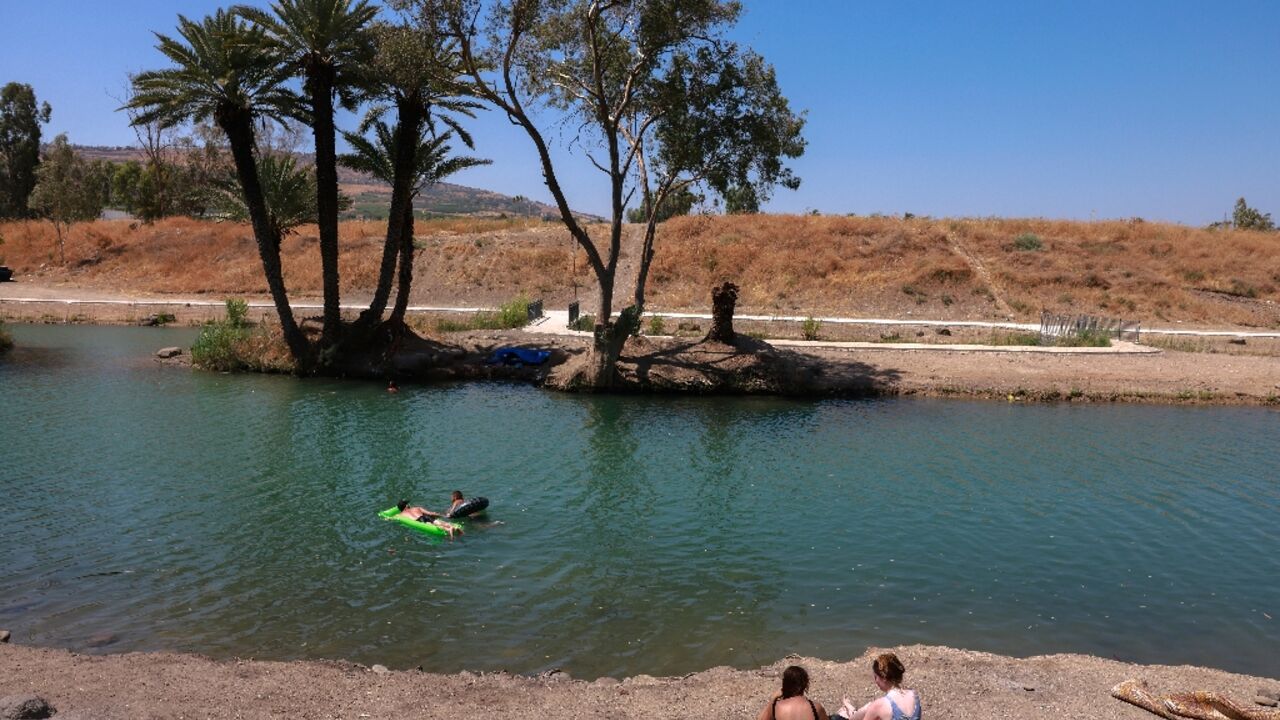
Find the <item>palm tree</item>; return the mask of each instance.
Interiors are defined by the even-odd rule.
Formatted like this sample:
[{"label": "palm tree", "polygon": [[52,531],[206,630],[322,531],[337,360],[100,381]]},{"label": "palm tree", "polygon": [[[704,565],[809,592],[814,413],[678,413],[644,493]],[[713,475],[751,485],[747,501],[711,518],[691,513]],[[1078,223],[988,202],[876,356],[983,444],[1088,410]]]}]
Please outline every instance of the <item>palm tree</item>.
[{"label": "palm tree", "polygon": [[[431,174],[421,175],[422,163],[431,160],[418,157],[426,134],[434,138],[436,122],[445,125],[470,148],[473,140],[460,125],[456,116],[472,117],[478,104],[465,98],[469,92],[461,81],[456,49],[440,38],[410,27],[379,24],[374,27],[376,53],[369,65],[370,84],[367,91],[370,97],[389,102],[396,110],[394,130],[376,121],[388,107],[377,107],[371,112],[362,129],[376,124],[380,126],[378,144],[386,166],[382,171],[384,179],[392,183],[391,205],[378,282],[370,305],[361,315],[356,325],[363,330],[370,328],[381,320],[389,295],[398,256],[409,259],[401,267],[401,278],[411,271],[412,247],[412,200],[418,188]],[[373,156],[360,150],[361,137],[354,143],[358,155]],[[448,172],[454,172],[479,162],[471,161]],[[402,282],[401,293],[407,298],[408,282]],[[347,134],[348,140],[360,137]]]},{"label": "palm tree", "polygon": [[292,315],[283,278],[280,257],[281,232],[272,224],[263,194],[255,153],[255,123],[265,119],[280,121],[297,114],[298,98],[284,86],[289,74],[268,44],[264,31],[221,9],[197,23],[179,14],[176,39],[157,33],[157,47],[175,66],[171,68],[140,73],[133,78],[133,94],[125,108],[134,111],[131,122],[135,125],[156,122],[165,128],[210,119],[226,134],[266,277],[288,347],[301,372],[311,370],[311,347]]},{"label": "palm tree", "polygon": [[[449,143],[453,136],[452,130],[435,136],[431,128],[427,128],[418,138],[409,169],[410,175],[409,183],[401,183],[409,188],[407,202],[392,203],[400,206],[402,220],[398,237],[388,237],[387,247],[398,247],[399,259],[396,300],[388,323],[394,327],[401,325],[405,316],[412,279],[414,226],[413,199],[424,189],[466,168],[490,164],[490,160],[466,156],[450,156],[452,149]],[[374,132],[372,139],[353,133],[342,133],[354,152],[340,156],[340,163],[352,169],[364,172],[396,188],[397,129],[393,129],[375,117],[365,124],[371,125]],[[462,140],[468,147],[472,147],[471,137],[463,135]]]},{"label": "palm tree", "polygon": [[353,106],[353,91],[360,83],[360,68],[372,56],[372,43],[367,28],[379,11],[369,0],[279,0],[272,4],[270,13],[252,7],[236,6],[233,12],[251,21],[264,30],[288,65],[289,72],[303,78],[307,112],[301,116],[313,128],[317,185],[317,213],[323,282],[324,312],[322,347],[329,348],[336,344],[341,328],[338,256],[338,218],[339,210],[334,121],[335,96],[346,106]]}]

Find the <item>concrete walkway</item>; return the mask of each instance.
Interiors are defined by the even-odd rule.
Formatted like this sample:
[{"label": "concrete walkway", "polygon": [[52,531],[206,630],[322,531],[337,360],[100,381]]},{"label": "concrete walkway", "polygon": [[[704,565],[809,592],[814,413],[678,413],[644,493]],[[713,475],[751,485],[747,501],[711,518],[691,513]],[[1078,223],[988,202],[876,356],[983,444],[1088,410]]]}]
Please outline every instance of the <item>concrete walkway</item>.
[{"label": "concrete walkway", "polygon": [[[72,306],[115,305],[144,309],[180,306],[210,308],[221,308],[225,301],[194,297],[128,297],[120,294],[74,289],[75,297],[65,297],[73,293],[56,287],[45,287],[14,283],[0,283],[0,304],[39,304]],[[856,350],[905,350],[1075,354],[1138,354],[1160,352],[1159,349],[1128,342],[1116,342],[1108,348],[1019,346],[992,346],[988,345],[811,341],[775,339],[768,341],[775,346]],[[841,325],[948,327],[969,327],[1038,332],[1039,324],[991,321],[945,320],[917,318],[861,318],[830,316],[812,318],[822,323]],[[1142,328],[1142,334],[1178,336],[1252,338],[1280,338],[1280,331],[1252,331],[1219,329]],[[525,328],[529,333],[587,337],[591,333],[569,330],[567,310],[546,310],[543,318]],[[450,313],[471,314],[493,308],[415,305],[408,308],[409,313]],[[802,316],[739,314],[734,319],[769,322],[803,322],[810,318]],[[647,314],[672,319],[710,320],[712,315],[703,313],[667,312],[657,310]],[[321,311],[323,303],[308,300],[290,303],[296,311]],[[275,306],[269,301],[253,300],[248,303],[250,310],[271,312]],[[342,310],[355,312],[365,309],[363,303],[342,304]]]}]

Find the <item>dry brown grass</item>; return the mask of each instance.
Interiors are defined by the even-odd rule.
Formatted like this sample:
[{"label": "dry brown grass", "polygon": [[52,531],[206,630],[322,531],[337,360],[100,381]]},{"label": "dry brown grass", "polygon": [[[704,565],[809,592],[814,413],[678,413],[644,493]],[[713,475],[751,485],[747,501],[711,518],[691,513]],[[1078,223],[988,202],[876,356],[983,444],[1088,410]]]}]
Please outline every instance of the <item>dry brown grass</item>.
[{"label": "dry brown grass", "polygon": [[[741,311],[792,315],[923,316],[947,319],[1000,317],[1003,301],[1021,320],[1035,319],[1041,309],[1129,318],[1138,320],[1270,327],[1280,325],[1280,234],[1239,231],[1211,231],[1163,223],[979,219],[949,220],[761,215],[677,218],[660,227],[649,293],[650,305],[667,311],[707,309],[710,287],[726,279],[739,283]],[[267,290],[248,226],[172,218],[149,226],[115,220],[74,226],[67,244],[68,266],[56,268],[53,232],[48,222],[0,224],[5,261],[19,273],[101,289],[163,293],[263,294]],[[560,224],[526,220],[447,219],[417,223],[414,303],[493,306],[523,293],[557,305],[572,299],[574,279],[587,306],[594,302],[593,278],[581,251],[576,252],[576,275],[571,279],[571,241]],[[341,271],[345,300],[367,296],[375,282],[385,225],[355,221],[342,223]],[[282,251],[289,290],[299,296],[317,297],[321,285],[315,227],[304,227],[285,241]],[[624,253],[616,297],[629,298],[633,258]],[[1018,250],[1016,240],[1031,233],[1041,241],[1039,250]]]}]

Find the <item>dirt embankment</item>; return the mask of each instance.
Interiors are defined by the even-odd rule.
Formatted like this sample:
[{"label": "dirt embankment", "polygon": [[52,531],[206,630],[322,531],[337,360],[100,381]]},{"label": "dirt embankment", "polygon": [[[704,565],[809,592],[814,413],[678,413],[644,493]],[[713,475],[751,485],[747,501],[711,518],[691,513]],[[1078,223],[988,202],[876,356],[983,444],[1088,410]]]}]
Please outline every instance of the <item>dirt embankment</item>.
[{"label": "dirt embankment", "polygon": [[[138,719],[149,718],[401,718],[442,719],[504,717],[567,719],[605,718],[684,719],[753,718],[779,685],[781,669],[790,664],[804,665],[811,675],[810,695],[830,710],[837,709],[842,695],[863,703],[875,697],[868,664],[876,649],[846,664],[793,656],[754,671],[719,667],[679,678],[638,677],[581,681],[556,672],[533,678],[502,673],[442,675],[322,661],[268,662],[247,660],[221,662],[191,655],[134,653],[125,655],[83,656],[60,650],[0,645],[0,694],[38,694],[59,712],[54,718]],[[927,718],[999,718],[1037,720],[1045,718],[1102,718],[1148,720],[1155,716],[1110,697],[1110,687],[1129,678],[1144,679],[1157,694],[1201,689],[1220,693],[1253,708],[1255,696],[1280,690],[1280,681],[1193,667],[1145,666],[1081,655],[1055,655],[1020,659],[940,647],[914,646],[895,649],[907,668],[905,685],[918,689]]]},{"label": "dirt embankment", "polygon": [[[740,313],[976,319],[1037,320],[1041,310],[1125,318],[1145,323],[1280,328],[1280,233],[1216,231],[1145,221],[1068,222],[1031,219],[919,219],[758,215],[678,218],[660,226],[648,295],[652,311],[706,310],[711,287],[727,279],[740,285]],[[57,266],[54,234],[48,222],[0,223],[4,261],[18,273],[18,280],[140,293],[264,296],[266,290],[251,233],[246,225],[171,219],[148,225],[116,220],[74,225],[67,243],[67,266]],[[418,223],[413,305],[494,306],[523,293],[560,308],[578,296],[587,310],[595,304],[594,276],[562,225],[530,220],[449,220]],[[346,222],[341,225],[343,298],[357,303],[368,296],[375,283],[385,226],[372,222]],[[282,250],[287,285],[295,297],[317,297],[322,286],[315,227],[306,225],[285,240]],[[630,298],[637,227],[628,226],[615,298]],[[592,233],[602,238],[606,228],[592,227]]]}]

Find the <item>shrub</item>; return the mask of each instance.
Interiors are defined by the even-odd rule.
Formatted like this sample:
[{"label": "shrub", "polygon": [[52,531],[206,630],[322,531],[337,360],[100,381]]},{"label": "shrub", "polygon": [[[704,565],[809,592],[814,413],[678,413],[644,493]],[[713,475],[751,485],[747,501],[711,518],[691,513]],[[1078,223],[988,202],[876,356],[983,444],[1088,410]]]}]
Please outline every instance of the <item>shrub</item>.
[{"label": "shrub", "polygon": [[649,322],[648,334],[654,336],[665,335],[665,322],[663,317],[659,315],[654,315],[650,317]]},{"label": "shrub", "polygon": [[577,331],[589,332],[594,330],[595,322],[594,316],[589,314],[583,314],[585,315],[580,315],[578,319],[569,325],[569,329]]},{"label": "shrub", "polygon": [[229,298],[225,301],[227,317],[226,319],[227,323],[234,327],[247,327],[247,321],[248,303],[244,299],[236,298]]},{"label": "shrub", "polygon": [[441,319],[436,322],[436,329],[440,332],[454,332],[476,330],[494,330],[519,328],[525,326],[528,321],[528,309],[529,301],[525,296],[520,296],[515,299],[503,304],[495,311],[481,311],[464,320],[455,320]]},{"label": "shrub", "polygon": [[228,319],[206,322],[191,349],[193,362],[197,366],[205,369],[219,371],[235,371],[244,369],[248,366],[241,358],[240,346],[247,338],[248,330],[234,324]]},{"label": "shrub", "polygon": [[802,323],[801,329],[803,340],[815,341],[820,339],[821,321],[816,319],[812,316],[808,316]]},{"label": "shrub", "polygon": [[1061,337],[1057,339],[1056,344],[1061,347],[1111,347],[1111,341],[1110,334],[1104,331],[1094,330],[1085,330],[1077,335],[1070,335]]},{"label": "shrub", "polygon": [[155,315],[155,325],[164,325],[172,323],[176,321],[176,317],[171,313],[159,313]]},{"label": "shrub", "polygon": [[1032,233],[1024,233],[1016,238],[1014,242],[1014,249],[1027,252],[1041,251],[1043,247],[1043,243],[1040,237]]}]

